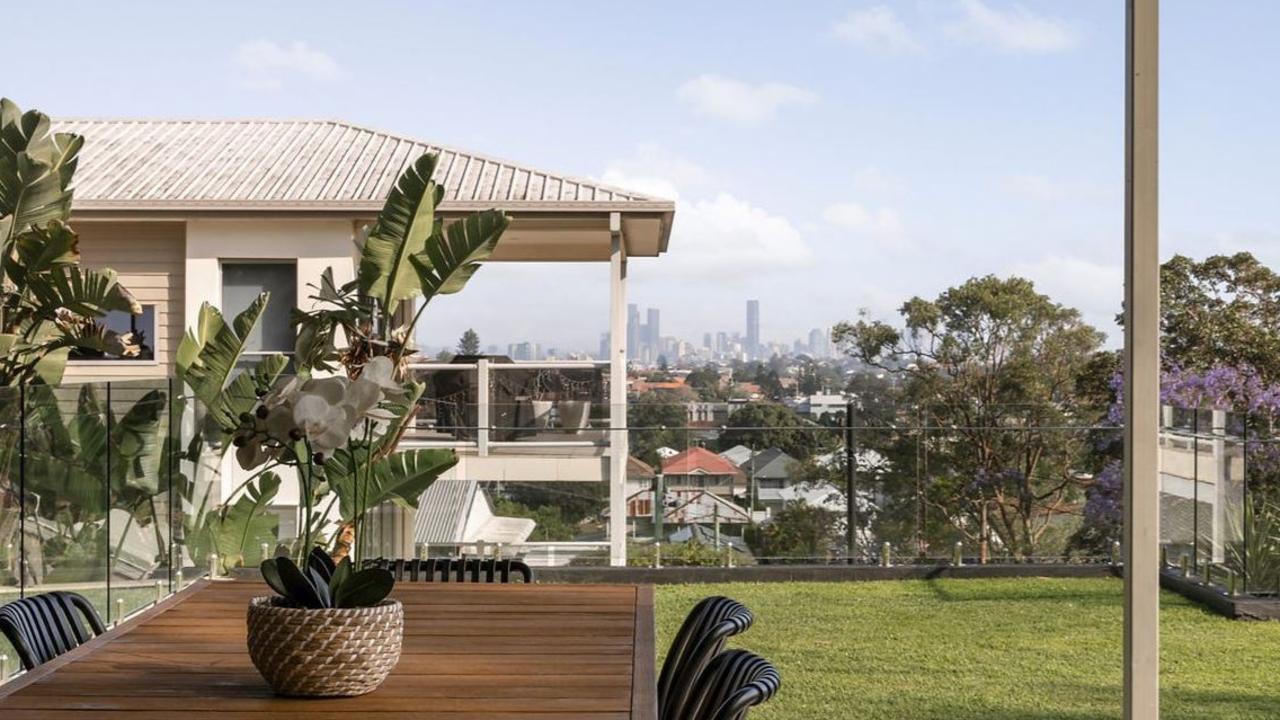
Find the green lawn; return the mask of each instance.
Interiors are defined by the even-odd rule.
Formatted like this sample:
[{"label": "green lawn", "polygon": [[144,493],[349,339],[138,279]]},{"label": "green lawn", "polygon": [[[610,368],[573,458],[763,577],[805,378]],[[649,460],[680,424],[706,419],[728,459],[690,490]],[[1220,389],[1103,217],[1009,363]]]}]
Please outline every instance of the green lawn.
[{"label": "green lawn", "polygon": [[[825,583],[749,583],[658,587],[659,650],[663,652],[687,611],[701,597],[721,593],[745,603],[756,613],[756,625],[734,642],[774,661],[783,676],[783,691],[751,717],[763,719],[952,720],[1075,720],[1120,718],[1122,635],[1121,581],[1110,579],[1014,579]],[[1230,621],[1211,614],[1177,596],[1165,594],[1162,617],[1162,717],[1168,720],[1234,720],[1280,718],[1280,623]]]}]

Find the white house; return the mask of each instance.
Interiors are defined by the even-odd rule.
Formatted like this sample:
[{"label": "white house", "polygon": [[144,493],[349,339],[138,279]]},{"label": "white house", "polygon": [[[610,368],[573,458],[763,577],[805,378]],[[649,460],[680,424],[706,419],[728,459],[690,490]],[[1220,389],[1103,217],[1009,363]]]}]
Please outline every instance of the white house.
[{"label": "white house", "polygon": [[[175,348],[205,301],[233,316],[265,289],[273,294],[260,326],[250,341],[250,354],[293,350],[289,309],[304,306],[323,269],[332,268],[338,284],[355,277],[357,229],[373,220],[400,171],[425,151],[441,155],[434,179],[446,189],[439,215],[447,222],[469,212],[497,207],[511,215],[512,223],[491,257],[493,262],[598,262],[606,265],[611,278],[609,303],[613,346],[601,370],[607,374],[609,397],[596,401],[609,411],[608,426],[625,429],[626,276],[629,258],[655,257],[666,251],[674,212],[674,203],[463,150],[329,120],[73,120],[55,122],[56,131],[78,133],[86,138],[76,174],[73,217],[84,265],[113,267],[143,306],[142,316],[108,318],[108,322],[142,331],[151,349],[138,359],[72,362],[66,380],[159,379],[172,375]],[[613,563],[624,562],[626,430],[609,430],[562,446],[490,447],[483,432],[451,443],[463,457],[453,477],[471,480],[531,479],[609,482],[614,513],[610,536]],[[483,364],[459,369],[475,373],[477,385],[487,394],[490,378]],[[565,404],[558,416],[572,415],[575,408]],[[223,477],[224,492],[230,492],[231,478]]]}]

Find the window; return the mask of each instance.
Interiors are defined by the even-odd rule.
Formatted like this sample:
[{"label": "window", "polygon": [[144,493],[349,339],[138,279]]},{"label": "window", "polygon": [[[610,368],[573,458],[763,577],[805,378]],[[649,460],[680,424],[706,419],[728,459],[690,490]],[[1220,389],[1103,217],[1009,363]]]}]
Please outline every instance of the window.
[{"label": "window", "polygon": [[155,361],[155,341],[156,309],[154,304],[143,304],[141,313],[136,315],[121,311],[111,311],[96,320],[98,324],[106,329],[122,335],[132,333],[132,344],[137,346],[137,352],[129,355],[106,354],[99,351],[76,348],[71,351],[70,360],[141,361]]},{"label": "window", "polygon": [[246,340],[245,350],[238,364],[240,368],[251,368],[265,355],[278,352],[290,355],[294,348],[294,334],[289,313],[296,303],[296,265],[291,262],[224,262],[222,266],[222,301],[224,314],[229,319],[243,311],[263,292],[270,292],[270,298],[260,320]]}]

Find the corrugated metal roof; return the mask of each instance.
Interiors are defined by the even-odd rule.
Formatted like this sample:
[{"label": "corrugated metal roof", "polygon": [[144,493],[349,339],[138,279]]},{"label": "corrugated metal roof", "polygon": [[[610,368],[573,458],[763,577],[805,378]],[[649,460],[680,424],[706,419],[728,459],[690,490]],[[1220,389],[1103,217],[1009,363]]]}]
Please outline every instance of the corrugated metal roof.
[{"label": "corrugated metal roof", "polygon": [[379,209],[387,192],[403,169],[425,151],[441,155],[434,178],[445,187],[444,207],[556,208],[588,207],[671,210],[672,202],[459,149],[329,120],[233,120],[71,119],[54,122],[56,131],[77,133],[86,137],[75,179],[75,200],[78,209]]},{"label": "corrugated metal roof", "polygon": [[466,522],[477,487],[477,482],[466,480],[447,480],[441,479],[433,483],[420,497],[415,519],[414,537],[416,543],[453,543],[462,541]]}]

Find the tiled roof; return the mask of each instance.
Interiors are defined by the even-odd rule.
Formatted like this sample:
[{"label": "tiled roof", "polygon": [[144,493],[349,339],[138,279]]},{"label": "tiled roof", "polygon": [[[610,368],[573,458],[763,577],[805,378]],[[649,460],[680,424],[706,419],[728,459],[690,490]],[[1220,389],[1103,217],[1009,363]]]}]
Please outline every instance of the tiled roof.
[{"label": "tiled roof", "polygon": [[740,475],[741,471],[729,461],[713,452],[701,447],[694,447],[664,460],[662,464],[662,471],[664,475],[685,475],[694,474],[723,475]]},{"label": "tiled roof", "polygon": [[245,120],[71,119],[54,122],[56,131],[77,133],[86,137],[75,179],[75,201],[78,209],[332,209],[376,210],[402,170],[425,151],[441,155],[434,178],[445,187],[444,209],[499,208],[514,209],[599,208],[671,211],[673,204],[668,201],[455,148],[329,120]]}]

